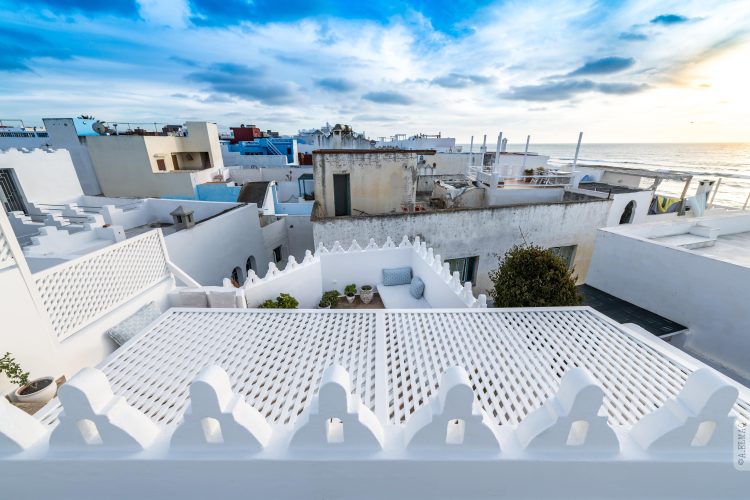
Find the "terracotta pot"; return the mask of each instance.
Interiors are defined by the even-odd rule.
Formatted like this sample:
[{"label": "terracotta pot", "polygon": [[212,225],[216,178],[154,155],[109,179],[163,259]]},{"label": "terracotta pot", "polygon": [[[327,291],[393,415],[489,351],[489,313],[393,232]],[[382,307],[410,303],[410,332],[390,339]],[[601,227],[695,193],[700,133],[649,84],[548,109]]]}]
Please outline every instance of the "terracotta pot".
[{"label": "terracotta pot", "polygon": [[[14,394],[16,401],[22,403],[45,403],[51,400],[55,395],[57,391],[57,386],[53,377],[45,377],[33,380],[28,384],[17,389]],[[41,388],[33,392],[29,392],[29,386],[34,384],[38,384]]]}]

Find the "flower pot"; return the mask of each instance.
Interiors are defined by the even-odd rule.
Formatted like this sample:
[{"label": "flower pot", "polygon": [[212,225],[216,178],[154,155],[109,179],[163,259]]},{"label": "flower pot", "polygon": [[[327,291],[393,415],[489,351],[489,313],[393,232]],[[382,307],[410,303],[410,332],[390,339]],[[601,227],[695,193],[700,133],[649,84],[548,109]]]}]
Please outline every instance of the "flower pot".
[{"label": "flower pot", "polygon": [[374,291],[372,287],[368,285],[364,285],[360,290],[360,296],[361,300],[364,304],[368,304],[373,300]]},{"label": "flower pot", "polygon": [[346,295],[345,297],[349,304],[353,303],[354,299],[355,299],[355,295]]},{"label": "flower pot", "polygon": [[[28,384],[17,389],[14,394],[16,401],[22,403],[45,403],[51,400],[55,395],[57,391],[57,386],[53,377],[45,377],[33,380]],[[37,386],[37,390],[33,390],[33,386]]]}]

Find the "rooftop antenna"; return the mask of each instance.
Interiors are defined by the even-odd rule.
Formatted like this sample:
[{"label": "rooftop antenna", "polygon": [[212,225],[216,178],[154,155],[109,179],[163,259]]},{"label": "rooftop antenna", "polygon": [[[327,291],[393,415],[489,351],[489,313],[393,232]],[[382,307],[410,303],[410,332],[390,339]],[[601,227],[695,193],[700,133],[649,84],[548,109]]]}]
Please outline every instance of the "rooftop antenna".
[{"label": "rooftop antenna", "polygon": [[583,132],[582,131],[578,133],[580,134],[579,135],[577,144],[573,163],[572,167],[572,171],[575,172],[576,170],[577,162],[579,154],[580,147],[582,139]]},{"label": "rooftop antenna", "polygon": [[474,136],[471,136],[470,146],[469,157],[469,167],[473,166],[473,146]]},{"label": "rooftop antenna", "polygon": [[502,146],[502,138],[503,134],[501,130],[498,136],[497,144],[496,148],[495,157],[495,167],[499,166],[501,148]]},{"label": "rooftop antenna", "polygon": [[529,143],[530,139],[530,135],[527,135],[527,137],[524,154],[522,168],[526,169],[525,168],[528,152]]},{"label": "rooftop antenna", "polygon": [[487,136],[488,135],[484,134],[483,143],[481,151],[481,159],[480,166],[483,167],[484,165],[484,157],[486,153],[486,144]]}]

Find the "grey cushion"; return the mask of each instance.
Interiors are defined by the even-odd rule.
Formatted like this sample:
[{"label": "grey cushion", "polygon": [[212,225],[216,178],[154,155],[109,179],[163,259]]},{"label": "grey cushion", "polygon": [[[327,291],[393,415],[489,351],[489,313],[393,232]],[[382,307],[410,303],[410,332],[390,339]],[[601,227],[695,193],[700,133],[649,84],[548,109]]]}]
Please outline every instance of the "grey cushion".
[{"label": "grey cushion", "polygon": [[171,303],[173,307],[203,308],[208,307],[208,300],[205,290],[199,289],[182,288],[180,289],[169,293]]},{"label": "grey cushion", "polygon": [[412,277],[412,271],[411,267],[403,267],[399,268],[386,268],[382,270],[382,282],[384,286],[392,286],[410,284]]},{"label": "grey cushion", "polygon": [[211,308],[238,308],[238,289],[233,288],[225,291],[213,291],[215,290],[208,291],[208,303]]},{"label": "grey cushion", "polygon": [[161,312],[154,302],[150,302],[142,307],[132,315],[109,330],[106,333],[114,342],[121,346],[140,332],[148,325],[159,317]]},{"label": "grey cushion", "polygon": [[415,276],[411,281],[410,288],[410,293],[415,299],[419,299],[423,297],[425,287],[424,283],[420,278]]}]

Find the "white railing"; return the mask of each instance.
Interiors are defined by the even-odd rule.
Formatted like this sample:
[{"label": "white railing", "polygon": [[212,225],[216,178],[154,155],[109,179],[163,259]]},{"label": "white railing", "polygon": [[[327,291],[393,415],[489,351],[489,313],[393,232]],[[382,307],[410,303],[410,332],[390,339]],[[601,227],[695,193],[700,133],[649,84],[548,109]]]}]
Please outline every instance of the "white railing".
[{"label": "white railing", "polygon": [[[559,388],[516,426],[503,432],[478,405],[469,372],[459,366],[449,366],[442,374],[439,386],[404,424],[390,425],[364,402],[348,371],[336,362],[323,371],[318,390],[292,425],[273,425],[232,386],[232,381],[250,374],[230,376],[222,367],[210,364],[193,377],[189,389],[190,409],[176,426],[160,425],[114,392],[105,373],[88,367],[60,388],[59,399],[64,409],[57,427],[51,428],[0,399],[0,460],[8,480],[4,487],[10,498],[29,491],[29,469],[41,464],[56,481],[41,481],[33,487],[40,498],[132,498],[138,490],[162,491],[161,484],[169,484],[170,495],[181,498],[240,498],[249,491],[259,498],[302,498],[315,491],[322,497],[452,498],[507,495],[551,498],[561,494],[582,498],[662,497],[673,491],[688,491],[697,497],[716,498],[715,484],[722,484],[719,497],[740,498],[747,493],[748,479],[731,465],[734,418],[728,415],[738,391],[707,369],[694,371],[674,396],[626,430],[611,428],[602,409],[605,394],[599,382],[585,368],[569,368],[560,379]],[[630,480],[612,489],[611,482],[621,479],[625,467]],[[137,488],[132,485],[134,474],[138,475]]]},{"label": "white railing", "polygon": [[170,276],[159,230],[154,230],[40,272],[32,275],[58,340],[63,340],[142,292]]},{"label": "white railing", "polygon": [[0,228],[0,269],[14,265],[15,261],[11,252],[11,249],[5,234],[1,226]]}]

